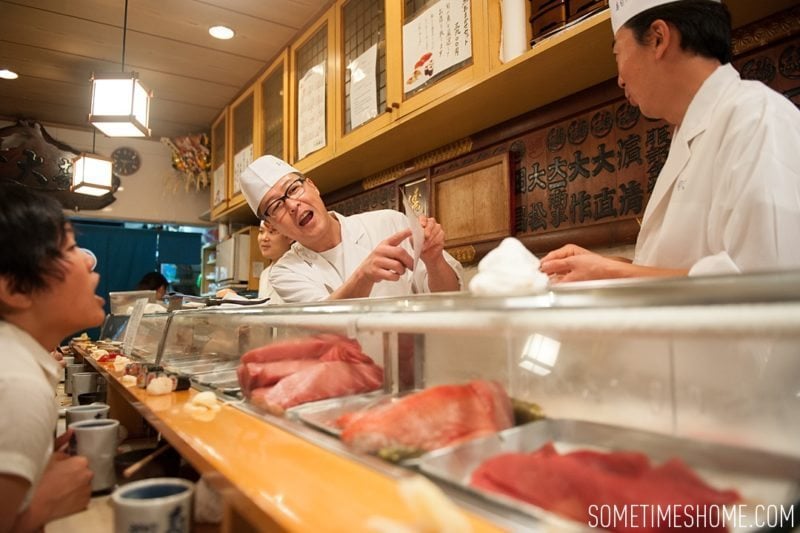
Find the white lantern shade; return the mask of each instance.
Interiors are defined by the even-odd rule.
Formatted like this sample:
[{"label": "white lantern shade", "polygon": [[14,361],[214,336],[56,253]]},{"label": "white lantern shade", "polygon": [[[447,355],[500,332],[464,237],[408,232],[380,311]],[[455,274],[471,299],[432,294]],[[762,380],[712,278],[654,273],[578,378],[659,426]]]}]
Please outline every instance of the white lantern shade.
[{"label": "white lantern shade", "polygon": [[134,72],[112,74],[95,74],[93,78],[92,103],[89,122],[109,137],[140,137],[149,136],[150,132],[148,128],[149,118],[149,101],[151,96],[138,80],[138,75]]},{"label": "white lantern shade", "polygon": [[79,157],[73,160],[73,173],[71,191],[79,193],[94,196],[102,196],[112,191],[112,160],[93,154],[82,153]]}]

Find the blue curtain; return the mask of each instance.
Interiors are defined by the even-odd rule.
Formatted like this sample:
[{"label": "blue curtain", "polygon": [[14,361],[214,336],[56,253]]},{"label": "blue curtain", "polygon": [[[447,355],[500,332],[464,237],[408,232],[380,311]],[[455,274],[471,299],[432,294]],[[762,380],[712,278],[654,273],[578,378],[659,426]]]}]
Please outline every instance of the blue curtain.
[{"label": "blue curtain", "polygon": [[92,250],[97,257],[98,262],[96,270],[100,275],[100,282],[97,289],[97,294],[106,299],[106,311],[109,313],[108,292],[134,290],[137,283],[145,273],[157,270],[158,266],[156,261],[157,233],[150,230],[127,229],[121,226],[97,225],[78,222],[73,222],[78,245]]}]

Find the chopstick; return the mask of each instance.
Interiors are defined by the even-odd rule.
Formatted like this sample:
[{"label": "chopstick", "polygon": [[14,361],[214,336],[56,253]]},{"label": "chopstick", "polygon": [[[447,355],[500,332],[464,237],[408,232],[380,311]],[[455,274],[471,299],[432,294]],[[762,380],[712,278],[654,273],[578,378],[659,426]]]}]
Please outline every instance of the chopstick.
[{"label": "chopstick", "polygon": [[171,446],[168,444],[164,444],[159,448],[127,468],[121,473],[124,478],[129,478],[134,474],[140,469],[145,466],[169,448]]}]

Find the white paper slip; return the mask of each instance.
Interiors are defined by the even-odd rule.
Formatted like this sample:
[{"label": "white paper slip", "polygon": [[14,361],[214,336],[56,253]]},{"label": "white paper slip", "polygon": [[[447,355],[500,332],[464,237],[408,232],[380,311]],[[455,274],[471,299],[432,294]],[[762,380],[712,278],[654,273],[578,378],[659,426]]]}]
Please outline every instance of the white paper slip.
[{"label": "white paper slip", "polygon": [[415,272],[421,254],[424,242],[424,230],[420,223],[417,215],[410,203],[406,195],[402,193],[404,211],[409,221],[409,225],[412,231],[413,249],[413,268]]}]

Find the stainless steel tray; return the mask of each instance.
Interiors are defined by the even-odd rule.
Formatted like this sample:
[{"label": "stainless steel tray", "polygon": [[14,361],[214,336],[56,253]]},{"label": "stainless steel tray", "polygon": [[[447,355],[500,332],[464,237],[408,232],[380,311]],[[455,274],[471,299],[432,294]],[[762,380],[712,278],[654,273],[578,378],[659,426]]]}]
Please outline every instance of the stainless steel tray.
[{"label": "stainless steel tray", "polygon": [[333,424],[339,416],[347,413],[370,408],[385,402],[391,401],[397,397],[380,391],[374,391],[369,393],[329,399],[303,404],[289,409],[285,412],[287,417],[299,420],[314,428],[335,436],[340,436],[341,430]]},{"label": "stainless steel tray", "polygon": [[220,387],[227,388],[239,386],[236,369],[214,372],[204,373],[193,376],[192,380],[201,385],[204,385],[212,387]]},{"label": "stainless steel tray", "polygon": [[165,369],[186,374],[196,374],[217,372],[234,369],[238,366],[238,361],[234,361],[211,359],[200,359],[198,360],[186,361],[180,360],[171,362],[167,362],[163,365]]},{"label": "stainless steel tray", "polygon": [[[581,449],[638,451],[647,455],[656,463],[678,456],[707,482],[718,488],[736,488],[747,504],[780,504],[788,507],[800,499],[800,458],[774,454],[767,452],[681,438],[649,432],[583,421],[547,419],[508,429],[499,433],[428,453],[418,459],[417,466],[423,473],[453,485],[493,503],[505,506],[539,519],[565,521],[551,513],[528,503],[498,494],[471,487],[469,483],[472,473],[484,460],[501,453],[534,451],[551,440],[560,453]],[[587,526],[570,522],[580,529]],[[741,530],[754,531],[745,525]]]}]

